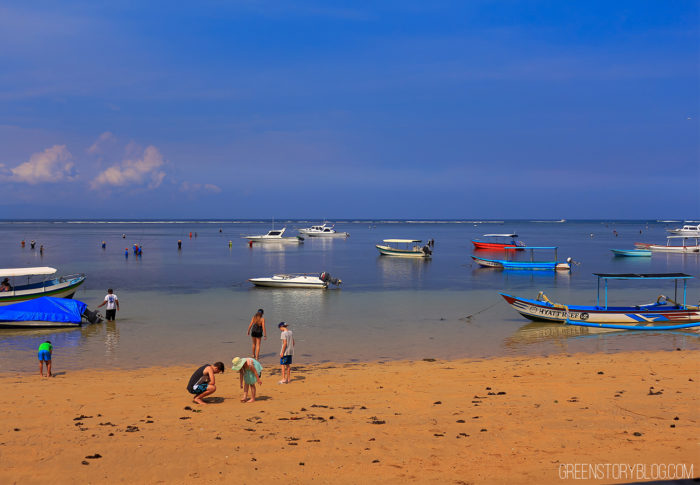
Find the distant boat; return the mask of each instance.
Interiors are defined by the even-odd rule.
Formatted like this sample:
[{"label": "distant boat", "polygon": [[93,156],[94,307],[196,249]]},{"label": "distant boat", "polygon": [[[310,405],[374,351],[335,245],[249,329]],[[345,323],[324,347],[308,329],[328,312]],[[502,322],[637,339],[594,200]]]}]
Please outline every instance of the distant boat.
[{"label": "distant boat", "polygon": [[315,225],[308,228],[303,228],[298,230],[298,232],[304,235],[311,237],[320,237],[345,238],[349,237],[349,233],[345,232],[339,232],[334,230],[334,226],[327,226],[325,223],[321,225]]},{"label": "distant boat", "polygon": [[32,328],[43,327],[78,327],[85,323],[98,323],[103,319],[98,312],[89,311],[86,304],[77,300],[49,297],[42,297],[0,307],[0,328],[17,328],[28,327]]},{"label": "distant boat", "polygon": [[[687,280],[694,277],[683,273],[637,274],[614,274],[594,273],[598,278],[598,290],[596,306],[566,305],[553,302],[541,291],[535,300],[516,297],[505,293],[499,293],[516,311],[526,318],[537,321],[547,321],[587,327],[634,330],[672,330],[700,326],[700,307],[686,304]],[[674,299],[660,295],[655,302],[633,306],[624,306],[614,307],[608,306],[608,280],[675,280]],[[683,302],[678,302],[678,280],[683,281]],[[604,298],[602,302],[600,292],[601,280],[604,284]]]},{"label": "distant boat", "polygon": [[[635,247],[639,249],[649,250],[655,252],[689,253],[696,253],[700,252],[700,237],[684,236],[667,236],[667,244],[665,245],[644,243],[635,243]],[[680,241],[680,245],[674,244]],[[685,244],[689,242],[692,244]]]},{"label": "distant boat", "polygon": [[610,249],[616,257],[652,257],[652,250],[636,249]]},{"label": "distant boat", "polygon": [[[10,268],[0,269],[0,278],[9,280],[9,289],[0,292],[0,305],[5,305],[47,296],[63,298],[72,298],[80,285],[86,280],[85,274],[76,274],[47,279],[46,277],[56,273],[57,269],[50,267],[29,267],[27,268]],[[42,277],[39,281],[30,281],[36,277]],[[26,277],[26,282],[19,280]]]},{"label": "distant boat", "polygon": [[681,228],[671,229],[667,229],[667,233],[668,232],[673,235],[683,236],[690,237],[700,237],[700,224],[696,225],[685,225]]},{"label": "distant boat", "polygon": [[376,247],[382,255],[389,256],[411,258],[430,258],[432,254],[432,250],[428,244],[421,246],[421,240],[409,239],[385,239],[383,245],[376,245]]},{"label": "distant boat", "polygon": [[[569,258],[564,262],[557,261],[557,247],[539,247],[530,246],[522,248],[506,248],[506,255],[507,259],[491,259],[474,256],[471,257],[475,262],[484,267],[508,270],[559,270],[570,271],[573,260]],[[554,260],[534,260],[534,250],[554,250]],[[530,250],[530,260],[519,260],[511,258],[509,254],[519,249]]]},{"label": "distant boat", "polygon": [[490,238],[494,239],[485,241],[477,239],[472,240],[475,249],[502,250],[509,248],[511,249],[524,248],[525,244],[515,238],[519,236],[516,234],[485,234],[481,237]]},{"label": "distant boat", "polygon": [[256,235],[242,236],[251,242],[260,243],[274,242],[279,243],[293,243],[298,244],[303,242],[304,238],[299,236],[291,237],[283,237],[284,232],[286,231],[286,227],[279,230],[271,229],[267,234],[263,235]]},{"label": "distant boat", "polygon": [[342,280],[333,277],[329,274],[324,272],[319,274],[300,273],[288,274],[276,274],[271,277],[265,277],[248,279],[250,282],[257,286],[265,287],[288,288],[310,288],[327,289],[330,285],[339,286],[342,284]]}]

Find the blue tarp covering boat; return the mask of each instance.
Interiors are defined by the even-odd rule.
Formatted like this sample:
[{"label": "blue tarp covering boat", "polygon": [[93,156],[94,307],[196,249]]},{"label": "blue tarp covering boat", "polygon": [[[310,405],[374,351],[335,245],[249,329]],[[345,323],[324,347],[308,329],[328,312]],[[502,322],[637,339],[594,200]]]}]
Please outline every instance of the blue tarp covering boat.
[{"label": "blue tarp covering boat", "polygon": [[83,315],[87,307],[85,303],[77,300],[49,297],[42,297],[35,299],[0,307],[0,326],[67,326],[80,325],[83,320]]}]

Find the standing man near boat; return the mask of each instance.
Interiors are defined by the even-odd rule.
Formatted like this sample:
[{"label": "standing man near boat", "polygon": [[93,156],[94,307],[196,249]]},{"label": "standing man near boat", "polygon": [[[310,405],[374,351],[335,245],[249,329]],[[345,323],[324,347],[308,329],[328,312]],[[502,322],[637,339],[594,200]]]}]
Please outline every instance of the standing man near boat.
[{"label": "standing man near boat", "polygon": [[119,301],[117,295],[113,293],[113,289],[109,287],[108,292],[103,301],[97,308],[107,305],[106,310],[106,321],[114,321],[116,316],[116,312],[120,309],[119,305]]}]

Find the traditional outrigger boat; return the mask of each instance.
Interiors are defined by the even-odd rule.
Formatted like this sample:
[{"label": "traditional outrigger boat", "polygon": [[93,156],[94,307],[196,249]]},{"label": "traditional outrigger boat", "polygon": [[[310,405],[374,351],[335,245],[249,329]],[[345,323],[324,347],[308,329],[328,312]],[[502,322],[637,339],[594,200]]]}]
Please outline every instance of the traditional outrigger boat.
[{"label": "traditional outrigger boat", "polygon": [[[635,247],[639,249],[644,249],[656,252],[690,253],[696,253],[700,252],[700,236],[667,236],[667,245],[643,243],[635,243]],[[685,244],[689,241],[695,244]],[[680,245],[675,245],[676,242],[680,242]]]},{"label": "traditional outrigger boat", "polygon": [[304,238],[300,236],[288,237],[283,237],[284,232],[286,231],[286,227],[279,230],[271,229],[267,234],[263,235],[256,235],[242,236],[246,239],[252,243],[266,243],[270,242],[281,243],[292,243],[296,244],[303,243]]},{"label": "traditional outrigger boat", "polygon": [[385,239],[383,245],[376,245],[376,247],[382,255],[389,256],[412,258],[430,258],[432,254],[432,250],[429,244],[421,246],[421,240],[409,239]]},{"label": "traditional outrigger boat", "polygon": [[[518,313],[531,320],[555,322],[588,327],[635,330],[672,330],[700,326],[700,306],[686,305],[687,281],[694,277],[683,273],[621,274],[594,273],[599,278],[596,306],[566,305],[553,302],[541,291],[535,300],[516,297],[505,293],[499,293]],[[675,280],[674,299],[660,295],[655,302],[640,305],[612,307],[608,305],[608,280]],[[683,281],[683,298],[681,303],[678,302],[678,280]],[[600,292],[601,280],[604,284],[604,299],[601,303]]]},{"label": "traditional outrigger boat", "polygon": [[[65,275],[60,277],[47,279],[47,276],[56,274],[57,269],[50,267],[31,267],[29,268],[12,268],[0,269],[0,278],[9,280],[9,287],[1,287],[5,289],[0,292],[0,305],[5,305],[47,296],[63,298],[72,298],[80,285],[85,281],[86,274],[79,274]],[[31,282],[32,278],[37,276],[42,277],[42,281]],[[26,276],[26,283],[19,281]]]},{"label": "traditional outrigger boat", "polygon": [[[571,270],[571,265],[573,261],[570,257],[564,262],[557,261],[557,251],[558,247],[541,247],[529,246],[521,248],[508,247],[504,248],[508,259],[491,259],[474,256],[471,258],[481,266],[485,267],[510,270],[560,270],[567,271]],[[554,250],[554,260],[534,260],[534,250]],[[510,258],[508,255],[517,250],[530,250],[530,260],[519,260]]]},{"label": "traditional outrigger boat", "polygon": [[327,226],[325,223],[321,225],[315,225],[308,228],[303,228],[298,230],[299,233],[310,237],[318,237],[345,238],[349,237],[349,233],[345,232],[339,232],[334,229],[334,226]]},{"label": "traditional outrigger boat", "polygon": [[485,234],[481,237],[490,238],[494,239],[485,241],[477,239],[472,240],[475,249],[498,250],[511,249],[517,249],[526,247],[524,243],[516,239],[519,236],[516,234]]},{"label": "traditional outrigger boat", "polygon": [[34,299],[0,307],[0,328],[27,328],[50,327],[78,327],[86,323],[99,323],[103,317],[96,311],[90,311],[85,303],[77,300],[49,297],[42,297]]},{"label": "traditional outrigger boat", "polygon": [[304,273],[282,274],[276,274],[271,277],[253,278],[248,280],[256,286],[265,287],[288,288],[310,288],[327,289],[330,285],[339,286],[342,284],[342,280],[333,277],[328,273],[324,272],[319,274]]},{"label": "traditional outrigger boat", "polygon": [[652,257],[652,250],[636,249],[610,249],[616,257]]}]

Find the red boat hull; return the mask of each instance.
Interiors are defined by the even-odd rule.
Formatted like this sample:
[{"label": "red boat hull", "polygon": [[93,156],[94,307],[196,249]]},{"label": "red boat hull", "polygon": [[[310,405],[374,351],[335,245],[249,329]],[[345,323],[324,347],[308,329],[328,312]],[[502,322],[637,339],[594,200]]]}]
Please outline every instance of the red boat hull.
[{"label": "red boat hull", "polygon": [[487,242],[474,240],[472,242],[474,245],[475,249],[498,250],[505,250],[506,248],[513,249],[523,249],[512,244],[506,243]]}]

